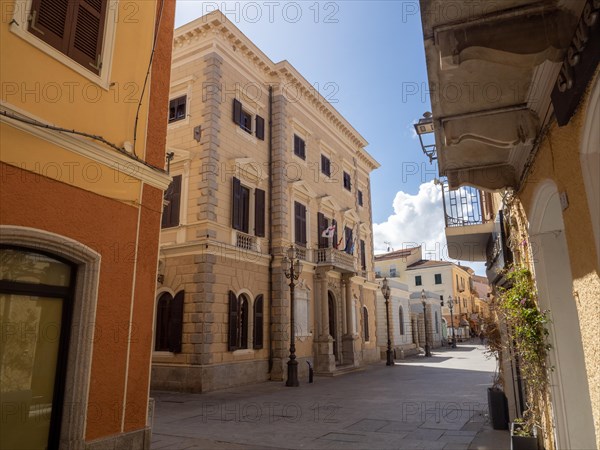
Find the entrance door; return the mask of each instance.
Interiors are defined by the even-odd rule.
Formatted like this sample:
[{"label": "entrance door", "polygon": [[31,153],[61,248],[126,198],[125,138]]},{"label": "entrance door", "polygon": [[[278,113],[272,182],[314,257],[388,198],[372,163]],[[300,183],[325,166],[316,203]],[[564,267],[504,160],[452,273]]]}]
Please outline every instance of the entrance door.
[{"label": "entrance door", "polygon": [[331,292],[328,292],[328,306],[329,328],[329,332],[333,340],[333,353],[337,362],[339,358],[338,353],[337,330],[336,323],[337,325],[336,316],[335,300]]},{"label": "entrance door", "polygon": [[75,270],[71,264],[48,255],[21,248],[0,247],[0,322],[2,333],[0,344],[0,401],[2,413],[2,432],[0,436],[0,449],[35,449],[58,448],[62,410],[72,304],[72,289]]}]

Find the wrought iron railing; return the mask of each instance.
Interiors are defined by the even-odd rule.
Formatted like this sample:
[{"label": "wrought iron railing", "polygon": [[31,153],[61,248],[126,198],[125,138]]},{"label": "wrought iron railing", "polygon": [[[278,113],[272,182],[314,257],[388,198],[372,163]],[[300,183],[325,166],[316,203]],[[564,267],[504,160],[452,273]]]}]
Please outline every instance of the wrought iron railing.
[{"label": "wrought iron railing", "polygon": [[446,227],[458,227],[485,224],[494,220],[492,212],[491,194],[469,186],[464,186],[454,190],[449,190],[446,180],[441,182]]}]

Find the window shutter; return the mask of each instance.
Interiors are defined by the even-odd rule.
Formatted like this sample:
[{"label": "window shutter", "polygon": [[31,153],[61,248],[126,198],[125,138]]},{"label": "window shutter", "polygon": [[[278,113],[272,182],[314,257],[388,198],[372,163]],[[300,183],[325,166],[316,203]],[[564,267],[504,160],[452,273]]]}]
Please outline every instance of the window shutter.
[{"label": "window shutter", "polygon": [[333,247],[337,249],[338,247],[338,237],[337,222],[334,218],[332,221],[332,225],[335,227],[333,237]]},{"label": "window shutter", "polygon": [[237,349],[238,325],[238,301],[234,293],[230,291],[229,293],[228,308],[229,321],[228,326],[228,351],[233,351]]},{"label": "window shutter", "polygon": [[263,329],[264,325],[263,312],[263,295],[258,295],[255,300],[254,309],[254,322],[253,345],[254,349],[263,349]]},{"label": "window shutter", "polygon": [[239,316],[240,324],[239,332],[240,334],[240,348],[244,349],[248,349],[248,317],[249,311],[248,304],[248,300],[242,297],[239,302],[239,310],[240,318]]},{"label": "window shutter", "polygon": [[368,311],[366,307],[363,307],[363,311],[364,331],[364,337],[366,343],[370,340],[369,331],[369,318]]},{"label": "window shutter", "polygon": [[106,13],[107,0],[77,0],[73,17],[72,31],[69,40],[68,56],[86,68],[97,74],[100,72],[100,65]]},{"label": "window shutter", "polygon": [[322,234],[328,227],[328,222],[327,218],[323,214],[319,212],[317,215],[318,232],[318,236],[319,248],[328,248],[329,238],[321,236]]},{"label": "window shutter", "polygon": [[234,177],[233,176],[232,189],[232,228],[236,229],[241,231],[242,227],[242,218],[243,220],[242,211],[242,190],[240,180]]},{"label": "window shutter", "polygon": [[295,239],[296,243],[305,246],[307,242],[306,235],[306,207],[298,202],[295,202]]},{"label": "window shutter", "polygon": [[183,321],[184,299],[184,291],[178,292],[170,303],[168,342],[169,351],[176,353],[180,353],[182,349],[182,333]]},{"label": "window shutter", "polygon": [[361,268],[362,270],[366,270],[366,250],[365,241],[360,239],[361,264]]},{"label": "window shutter", "polygon": [[265,191],[260,189],[255,189],[255,235],[259,237],[265,237]]},{"label": "window shutter", "polygon": [[352,229],[348,227],[345,227],[345,239],[346,239],[345,243],[345,247],[344,251],[349,254],[352,254],[352,246],[353,242]]},{"label": "window shutter", "polygon": [[182,175],[177,176],[173,177],[173,189],[171,195],[170,202],[170,226],[179,226],[180,209],[181,189]]},{"label": "window shutter", "polygon": [[242,105],[240,101],[236,99],[233,99],[233,120],[236,124],[241,126],[242,118]]},{"label": "window shutter", "polygon": [[68,50],[69,27],[72,22],[73,9],[70,5],[70,0],[33,0],[31,6],[31,16],[28,29],[32,34],[39,38],[58,50],[66,54]]},{"label": "window shutter", "polygon": [[261,140],[264,140],[264,119],[260,116],[257,115],[255,119],[256,125],[256,137]]},{"label": "window shutter", "polygon": [[170,302],[172,299],[170,293],[163,293],[159,298],[157,304],[156,326],[155,339],[155,351],[167,351],[169,347],[168,342],[169,318],[169,310]]}]

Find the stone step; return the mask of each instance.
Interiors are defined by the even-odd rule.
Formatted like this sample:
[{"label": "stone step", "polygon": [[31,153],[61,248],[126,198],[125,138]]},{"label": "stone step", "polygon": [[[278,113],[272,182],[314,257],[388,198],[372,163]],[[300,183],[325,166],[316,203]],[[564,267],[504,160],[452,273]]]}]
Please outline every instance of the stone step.
[{"label": "stone step", "polygon": [[358,372],[365,370],[365,367],[358,367],[351,365],[341,365],[336,367],[335,371],[331,372],[315,372],[315,376],[320,376],[333,377],[349,373]]}]

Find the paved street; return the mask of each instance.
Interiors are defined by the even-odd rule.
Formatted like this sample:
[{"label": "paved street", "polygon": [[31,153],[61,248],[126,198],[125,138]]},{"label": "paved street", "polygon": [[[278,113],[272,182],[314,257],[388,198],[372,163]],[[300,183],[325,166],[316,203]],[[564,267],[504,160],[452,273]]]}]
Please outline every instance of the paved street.
[{"label": "paved street", "polygon": [[488,423],[486,389],[490,384],[495,362],[485,359],[482,345],[465,343],[453,350],[436,349],[432,358],[416,357],[397,363],[395,367],[386,367],[384,363],[370,366],[364,370],[332,378],[316,377],[313,385],[302,379],[300,388],[287,388],[281,383],[270,382],[203,394],[152,392],[155,403],[152,449],[223,448],[297,448],[316,449],[339,448],[361,449],[365,448],[434,449],[509,449],[508,432],[493,431]]}]

